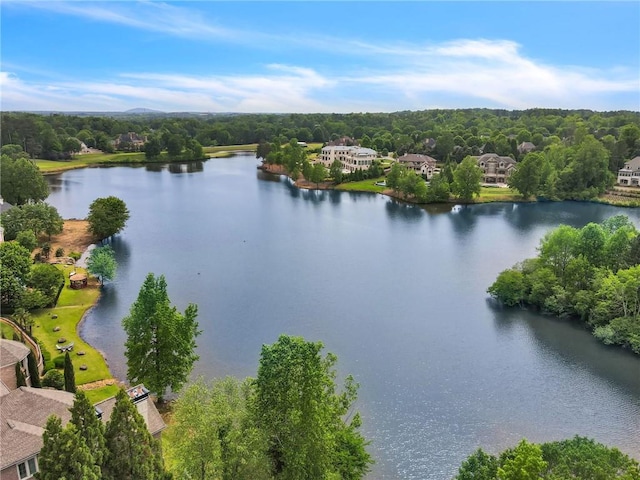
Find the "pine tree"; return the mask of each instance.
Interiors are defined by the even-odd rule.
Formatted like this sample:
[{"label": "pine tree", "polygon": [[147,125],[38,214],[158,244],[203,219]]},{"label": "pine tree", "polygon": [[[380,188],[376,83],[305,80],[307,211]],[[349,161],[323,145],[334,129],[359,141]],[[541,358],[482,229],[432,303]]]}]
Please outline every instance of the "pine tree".
[{"label": "pine tree", "polygon": [[97,480],[101,479],[99,467],[95,465],[93,456],[75,426],[71,423],[63,430],[60,417],[52,416],[48,418],[43,437],[43,445],[38,458],[39,469],[38,480]]},{"label": "pine tree", "polygon": [[40,376],[37,364],[33,352],[30,352],[28,356],[28,368],[31,382],[31,386],[35,388],[41,388],[41,383]]},{"label": "pine tree", "polygon": [[68,351],[65,355],[64,368],[64,390],[72,393],[76,393],[75,375],[73,365]]},{"label": "pine tree", "polygon": [[103,478],[107,480],[135,480],[140,479],[157,480],[166,478],[162,464],[162,460],[157,458],[159,451],[156,440],[150,435],[144,420],[124,390],[120,390],[116,397],[116,402],[109,421],[107,424],[105,436],[107,451],[106,459],[103,470]]},{"label": "pine tree", "polygon": [[23,372],[21,367],[21,363],[20,362],[15,364],[16,376],[16,384],[17,388],[21,387],[22,386],[26,386],[26,379]]},{"label": "pine tree", "polygon": [[73,406],[70,410],[71,414],[71,418],[70,422],[76,427],[79,433],[92,453],[96,465],[102,467],[104,461],[106,456],[105,437],[105,430],[104,425],[97,415],[94,407],[88,399],[84,391],[79,390],[76,394]]}]

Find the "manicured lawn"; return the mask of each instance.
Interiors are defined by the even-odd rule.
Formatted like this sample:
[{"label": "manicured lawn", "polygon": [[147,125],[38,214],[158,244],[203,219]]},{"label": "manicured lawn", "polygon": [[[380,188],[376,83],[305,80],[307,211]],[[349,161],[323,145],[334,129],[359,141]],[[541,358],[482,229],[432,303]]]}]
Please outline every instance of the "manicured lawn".
[{"label": "manicured lawn", "polygon": [[[107,164],[130,163],[141,163],[146,161],[144,152],[136,152],[134,153],[125,153],[107,154],[101,153],[77,155],[74,159],[67,161],[36,160],[37,165],[43,173],[60,171],[84,167],[92,165]],[[159,160],[162,161],[162,154]]]},{"label": "manicured lawn", "polygon": [[481,187],[480,197],[476,198],[476,202],[493,202],[506,201],[504,202],[513,201],[523,201],[522,196],[516,191],[510,188],[492,187]]},{"label": "manicured lawn", "polygon": [[89,401],[93,404],[114,396],[117,394],[120,388],[118,385],[109,385],[102,387],[85,391],[87,397]]},{"label": "manicured lawn", "polygon": [[[81,339],[77,332],[77,326],[84,314],[95,302],[99,296],[99,287],[90,284],[86,289],[74,290],[69,287],[68,273],[72,267],[60,267],[65,273],[65,284],[56,307],[32,312],[35,323],[33,333],[49,352],[52,360],[59,355],[65,355],[57,350],[58,339],[65,338],[64,346],[73,341],[74,346],[70,354],[74,366],[76,383],[79,385],[111,377],[107,364],[100,353]],[[83,364],[87,365],[88,369],[83,371],[79,367]],[[55,327],[59,327],[59,331],[54,331]],[[86,353],[78,356],[78,352]],[[84,270],[75,268],[79,272]]]},{"label": "manicured lawn", "polygon": [[203,151],[206,153],[229,152],[242,151],[251,151],[255,152],[257,148],[257,144],[245,144],[241,145],[216,146],[203,147]]},{"label": "manicured lawn", "polygon": [[8,339],[11,340],[13,339],[13,335],[15,331],[10,325],[4,323],[0,323],[0,330],[2,333],[2,338]]},{"label": "manicured lawn", "polygon": [[376,185],[374,183],[384,180],[384,176],[376,179],[369,179],[361,181],[355,182],[349,182],[338,185],[336,189],[340,190],[349,191],[362,191],[367,192],[382,193],[385,189],[385,187]]}]

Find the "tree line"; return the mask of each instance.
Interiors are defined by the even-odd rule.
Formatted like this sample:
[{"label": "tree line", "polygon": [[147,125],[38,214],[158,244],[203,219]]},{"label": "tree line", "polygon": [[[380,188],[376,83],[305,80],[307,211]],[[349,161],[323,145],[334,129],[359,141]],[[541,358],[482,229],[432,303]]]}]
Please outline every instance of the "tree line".
[{"label": "tree line", "polygon": [[564,224],[548,233],[541,241],[536,258],[526,260],[500,273],[488,290],[489,294],[507,306],[525,305],[562,317],[577,318],[587,326],[597,338],[606,344],[620,345],[640,355],[640,235],[636,228],[625,215],[616,215],[599,224],[590,223],[579,229]]},{"label": "tree line", "polygon": [[465,156],[491,152],[519,159],[523,156],[517,147],[523,142],[530,142],[539,150],[557,143],[572,145],[579,144],[585,135],[593,135],[609,151],[613,171],[619,169],[626,160],[640,153],[640,113],[627,111],[603,112],[583,110],[535,109],[520,111],[481,109],[460,109],[386,113],[319,114],[238,114],[197,116],[185,114],[181,116],[168,115],[88,116],[58,114],[44,115],[7,112],[1,116],[0,141],[2,145],[19,144],[31,158],[56,158],[68,156],[79,148],[78,141],[108,153],[114,149],[112,142],[118,135],[133,132],[154,139],[151,148],[156,150],[160,142],[165,149],[187,148],[189,140],[204,146],[246,144],[278,141],[281,145],[296,137],[299,141],[323,143],[345,137],[356,139],[361,146],[373,148],[382,153],[426,153],[443,162],[450,159],[459,164]]}]

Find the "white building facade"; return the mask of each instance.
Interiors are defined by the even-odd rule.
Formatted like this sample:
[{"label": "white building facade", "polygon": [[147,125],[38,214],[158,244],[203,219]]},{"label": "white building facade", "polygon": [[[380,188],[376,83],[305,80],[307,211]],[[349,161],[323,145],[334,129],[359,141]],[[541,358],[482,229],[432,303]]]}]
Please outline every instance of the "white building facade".
[{"label": "white building facade", "polygon": [[617,178],[617,183],[621,185],[630,186],[640,186],[640,155],[631,160],[627,161],[622,169],[619,170]]},{"label": "white building facade", "polygon": [[353,172],[357,170],[368,170],[372,163],[377,157],[377,152],[371,149],[355,146],[326,146],[322,148],[319,158],[318,159],[326,168],[330,168],[331,164],[336,160],[340,161],[344,171]]}]

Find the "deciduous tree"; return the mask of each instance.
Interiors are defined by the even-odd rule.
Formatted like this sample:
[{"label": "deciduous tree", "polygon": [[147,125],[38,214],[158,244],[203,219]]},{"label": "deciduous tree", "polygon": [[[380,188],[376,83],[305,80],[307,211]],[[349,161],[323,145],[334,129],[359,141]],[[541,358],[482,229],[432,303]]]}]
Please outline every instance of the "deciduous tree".
[{"label": "deciduous tree", "polygon": [[453,173],[454,181],[453,180],[452,190],[460,199],[466,202],[471,201],[474,196],[479,196],[481,189],[480,183],[482,178],[482,170],[478,167],[474,158],[468,155],[458,166]]},{"label": "deciduous tree", "polygon": [[119,232],[125,227],[126,223],[130,216],[129,212],[124,201],[114,196],[110,196],[105,198],[99,198],[93,201],[89,208],[89,214],[87,219],[89,223],[89,231],[101,239],[107,238]]},{"label": "deciduous tree", "polygon": [[5,201],[14,205],[21,205],[31,201],[35,201],[44,200],[49,194],[49,190],[48,185],[42,174],[34,162],[26,158],[20,157],[14,159],[7,155],[3,154],[0,158],[0,169],[3,173],[0,177],[0,191],[4,200]]},{"label": "deciduous tree", "polygon": [[175,392],[179,391],[186,381],[195,361],[199,358],[195,353],[195,339],[200,333],[196,319],[197,315],[197,305],[189,304],[183,315],[170,305],[165,277],[161,275],[157,279],[151,272],[146,278],[135,301],[131,307],[129,315],[122,320],[127,337],[125,354],[127,358],[127,377],[133,382],[142,382],[162,400],[168,387]]},{"label": "deciduous tree", "polygon": [[105,280],[111,280],[115,277],[117,266],[113,249],[108,245],[105,246],[94,248],[91,252],[87,262],[87,269],[91,274],[99,277],[101,286]]},{"label": "deciduous tree", "polygon": [[321,355],[322,342],[308,342],[301,338],[282,335],[274,345],[263,345],[255,386],[256,392],[252,408],[258,426],[267,435],[274,476],[279,479],[298,480],[325,478],[329,475],[338,473],[341,478],[360,478],[366,474],[371,460],[365,449],[366,444],[357,430],[360,420],[357,413],[349,424],[345,419],[356,397],[357,385],[348,376],[343,393],[336,392],[334,367],[337,360],[333,354]]}]

